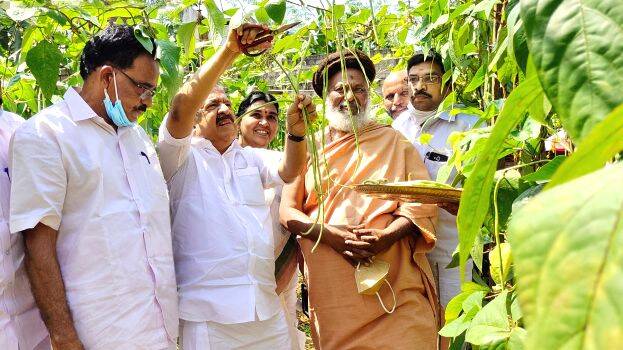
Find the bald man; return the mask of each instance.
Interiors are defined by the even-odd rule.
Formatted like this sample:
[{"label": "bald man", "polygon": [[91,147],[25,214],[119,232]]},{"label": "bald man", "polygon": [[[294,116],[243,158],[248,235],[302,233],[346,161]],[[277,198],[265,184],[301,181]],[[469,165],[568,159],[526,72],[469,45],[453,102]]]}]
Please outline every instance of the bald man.
[{"label": "bald man", "polygon": [[384,100],[384,106],[391,118],[396,119],[402,112],[406,111],[409,103],[410,95],[407,83],[407,72],[404,70],[390,73],[385,80],[382,87],[382,92]]}]

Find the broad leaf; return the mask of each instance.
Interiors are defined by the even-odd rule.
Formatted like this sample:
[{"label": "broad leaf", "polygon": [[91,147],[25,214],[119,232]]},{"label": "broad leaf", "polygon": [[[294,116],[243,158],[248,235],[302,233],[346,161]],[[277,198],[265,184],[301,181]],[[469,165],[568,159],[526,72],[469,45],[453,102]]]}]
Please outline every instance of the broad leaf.
[{"label": "broad leaf", "polygon": [[190,53],[195,49],[193,44],[195,35],[195,31],[197,24],[196,20],[191,22],[184,23],[178,28],[176,36],[179,43],[180,42],[183,48],[185,53],[188,54]]},{"label": "broad leaf", "polygon": [[559,167],[567,157],[565,156],[556,156],[556,157],[534,172],[524,176],[521,178],[525,181],[542,182],[549,181],[553,175]]},{"label": "broad leaf", "polygon": [[542,90],[536,77],[532,77],[518,86],[509,96],[491,133],[482,152],[478,156],[475,166],[465,184],[457,219],[459,238],[459,248],[461,276],[464,276],[465,265],[476,236],[485,219],[489,209],[490,201],[490,194],[493,187],[493,178],[496,168],[498,155],[504,147],[504,142],[507,136],[517,125],[530,105]]},{"label": "broad leaf", "polygon": [[213,0],[205,0],[204,3],[208,12],[211,22],[213,25],[216,32],[221,34],[225,34],[226,26],[227,22],[223,14],[219,9]]},{"label": "broad leaf", "polygon": [[181,76],[179,70],[179,62],[181,50],[179,47],[172,42],[165,40],[158,40],[157,43],[159,48],[160,58],[160,64],[162,68],[161,77],[163,84],[168,91],[169,98],[172,98],[181,84]]},{"label": "broad leaf", "polygon": [[494,247],[488,254],[490,262],[490,274],[494,281],[499,284],[503,285],[506,280],[511,268],[512,260],[511,247],[509,243],[504,242],[499,245]]},{"label": "broad leaf", "polygon": [[50,99],[56,90],[56,84],[59,78],[60,64],[63,58],[62,54],[59,50],[57,45],[47,41],[41,41],[36,46],[29,50],[26,56],[26,64],[27,64],[40,87],[43,94],[46,98]]},{"label": "broad leaf", "polygon": [[281,24],[285,16],[286,8],[286,0],[270,0],[264,7],[268,16],[277,24]]},{"label": "broad leaf", "polygon": [[563,125],[573,139],[579,141],[614,108],[623,103],[623,96],[620,92],[620,88],[623,84],[623,19],[623,0],[521,0],[521,16],[523,20],[530,50],[545,92],[562,119]]},{"label": "broad leaf", "polygon": [[518,280],[517,286],[528,332],[527,349],[611,349],[614,344],[623,344],[623,297],[623,202],[623,164],[618,164],[574,180],[538,195],[515,214],[509,229]]},{"label": "broad leaf", "polygon": [[611,160],[615,155],[623,150],[623,104],[617,108],[603,121],[594,128],[577,147],[577,151],[570,156],[560,167],[553,177],[547,187],[548,189],[581,176],[603,167],[605,163]]},{"label": "broad leaf", "polygon": [[504,290],[494,299],[482,308],[482,310],[474,317],[470,326],[466,334],[466,341],[475,345],[492,345],[507,340],[510,336],[511,329],[509,322],[506,308],[508,292]]}]

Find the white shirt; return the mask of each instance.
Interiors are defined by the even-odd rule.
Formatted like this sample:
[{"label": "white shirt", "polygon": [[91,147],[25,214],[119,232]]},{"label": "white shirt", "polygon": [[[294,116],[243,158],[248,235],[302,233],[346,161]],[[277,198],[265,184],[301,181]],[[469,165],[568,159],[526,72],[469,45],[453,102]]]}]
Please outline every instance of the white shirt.
[{"label": "white shirt", "polygon": [[24,257],[24,250],[22,237],[18,235],[11,235],[9,228],[9,206],[10,184],[8,153],[10,139],[14,132],[24,121],[20,116],[0,109],[0,262],[0,349],[7,350],[32,349],[47,336],[47,332],[34,301],[23,263]]},{"label": "white shirt", "polygon": [[284,184],[276,168],[267,166],[257,154],[268,151],[263,149],[243,148],[235,140],[222,155],[208,140],[199,137],[173,138],[167,130],[165,118],[161,126],[158,145],[163,171],[169,182],[173,227],[175,264],[180,300],[180,317],[184,320],[197,322],[210,321],[227,324],[250,322],[257,320],[267,320],[279,312],[280,302],[275,290],[274,264],[275,260],[270,212],[264,196],[264,189]]},{"label": "white shirt", "polygon": [[[454,132],[463,132],[474,128],[479,119],[476,115],[458,114],[453,116],[446,112],[442,112],[438,117],[434,117],[419,125],[412,113],[413,108],[410,104],[408,109],[397,117],[392,123],[392,127],[399,131],[415,146],[422,158],[431,178],[436,179],[440,168],[444,166],[453,154],[452,148],[448,141],[448,137]],[[460,292],[460,281],[457,269],[448,270],[444,268],[452,261],[452,255],[458,244],[458,234],[456,222],[456,217],[445,210],[439,210],[439,215],[437,233],[437,239],[434,249],[427,255],[433,265],[437,265],[440,283],[440,297],[442,305],[446,306],[450,299]],[[432,138],[428,144],[420,144],[420,137],[423,133],[431,134]],[[471,280],[471,268],[469,265],[466,272],[466,279]],[[448,183],[452,182],[454,176],[450,175]]]},{"label": "white shirt", "polygon": [[[275,253],[275,258],[278,258],[282,251],[290,236],[290,233],[280,224],[279,211],[283,186],[279,185],[272,188],[269,188],[264,191],[266,203],[270,208],[270,212],[272,223]],[[282,159],[283,153],[278,151],[266,149],[262,152],[257,153],[268,167],[277,169]]]},{"label": "white shirt", "polygon": [[40,222],[58,231],[57,252],[69,306],[79,338],[87,349],[161,349],[169,346],[176,340],[178,329],[177,299],[174,273],[167,189],[153,144],[142,128],[136,125],[115,130],[93,111],[75,90],[70,87],[61,102],[45,109],[29,120],[15,133],[12,145],[11,232],[15,233],[35,226]]}]

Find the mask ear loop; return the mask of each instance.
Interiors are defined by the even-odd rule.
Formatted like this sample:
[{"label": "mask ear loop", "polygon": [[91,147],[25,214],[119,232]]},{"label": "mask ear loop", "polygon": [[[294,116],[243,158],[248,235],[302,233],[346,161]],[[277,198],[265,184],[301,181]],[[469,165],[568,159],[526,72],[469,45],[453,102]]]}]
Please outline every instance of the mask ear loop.
[{"label": "mask ear loop", "polygon": [[375,293],[382,307],[386,313],[390,314],[394,312],[397,305],[397,303],[395,293],[390,283],[385,278],[384,282],[387,284],[391,291],[393,299],[393,305],[391,309],[392,310],[388,310],[385,305],[378,292]]},{"label": "mask ear loop", "polygon": [[113,79],[115,91],[115,105],[119,99],[118,100],[117,86],[115,73],[113,68]]}]

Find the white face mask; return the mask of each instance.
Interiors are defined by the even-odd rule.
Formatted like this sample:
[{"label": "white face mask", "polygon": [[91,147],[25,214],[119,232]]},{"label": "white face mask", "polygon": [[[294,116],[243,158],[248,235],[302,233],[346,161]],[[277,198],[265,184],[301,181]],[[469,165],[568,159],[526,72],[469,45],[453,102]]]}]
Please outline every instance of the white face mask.
[{"label": "white face mask", "polygon": [[413,116],[415,117],[417,125],[422,125],[428,120],[433,117],[437,114],[437,110],[427,111],[423,111],[416,109],[410,104],[409,103],[408,109]]},{"label": "white face mask", "polygon": [[[358,264],[355,271],[355,279],[358,291],[359,294],[370,295],[376,295],[384,311],[392,314],[396,306],[396,299],[395,294],[391,285],[386,278],[389,272],[390,264],[381,260],[374,259],[371,264],[366,266],[364,265]],[[383,285],[384,281],[389,287],[392,293],[394,304],[390,310],[387,309],[382,300],[378,292]]]}]

